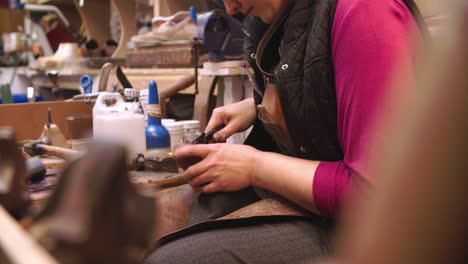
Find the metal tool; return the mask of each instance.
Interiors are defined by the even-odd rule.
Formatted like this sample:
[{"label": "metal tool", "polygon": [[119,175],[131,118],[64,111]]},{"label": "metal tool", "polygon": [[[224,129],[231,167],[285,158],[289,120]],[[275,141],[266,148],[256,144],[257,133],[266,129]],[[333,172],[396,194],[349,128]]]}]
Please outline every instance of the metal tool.
[{"label": "metal tool", "polygon": [[52,93],[56,99],[57,100],[64,100],[64,96],[62,91],[58,83],[58,76],[59,72],[57,71],[52,71],[47,74],[47,75],[51,83],[53,84],[52,89]]},{"label": "metal tool", "polygon": [[153,171],[158,172],[173,172],[177,173],[179,168],[173,156],[161,157],[150,157],[146,158],[143,154],[139,154],[135,157],[134,162],[134,167],[137,171],[144,170],[144,169]]},{"label": "metal tool", "polygon": [[117,78],[121,84],[123,88],[133,88],[133,87],[129,81],[126,76],[123,72],[120,65],[118,67],[117,65],[116,74]]},{"label": "metal tool", "polygon": [[51,140],[47,137],[42,137],[36,140],[32,140],[28,142],[23,145],[24,151],[31,156],[44,155],[54,156],[59,157],[65,159],[75,159],[82,156],[83,152],[66,148],[51,146],[50,144]]},{"label": "metal tool", "polygon": [[26,164],[27,176],[28,180],[32,182],[37,182],[43,180],[46,175],[47,170],[45,165],[43,161],[39,158],[37,157],[33,157],[31,158],[26,160]]},{"label": "metal tool", "polygon": [[222,130],[225,126],[226,125],[221,125],[205,133],[204,131],[198,138],[196,138],[193,142],[192,140],[192,144],[207,144],[215,142],[214,138],[213,137],[218,131]]},{"label": "metal tool", "polygon": [[51,108],[48,108],[47,117],[47,122],[44,126],[41,135],[38,137],[41,138],[47,137],[50,141],[47,145],[51,145],[64,148],[68,148],[69,147],[67,142],[63,134],[57,125],[52,122],[52,117]]},{"label": "metal tool", "polygon": [[242,59],[243,53],[243,42],[244,34],[241,29],[242,27],[240,22],[227,14],[224,10],[216,10],[198,14],[196,19],[197,29],[197,39],[203,43],[203,47],[209,54],[209,60],[212,62],[216,62],[230,60],[238,60]]}]

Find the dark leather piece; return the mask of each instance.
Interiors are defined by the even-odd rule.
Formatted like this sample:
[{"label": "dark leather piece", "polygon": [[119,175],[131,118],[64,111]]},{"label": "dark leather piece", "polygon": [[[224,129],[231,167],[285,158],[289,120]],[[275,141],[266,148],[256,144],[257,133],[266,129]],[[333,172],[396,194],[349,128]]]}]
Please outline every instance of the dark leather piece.
[{"label": "dark leather piece", "polygon": [[253,189],[250,187],[234,192],[203,193],[202,193],[195,198],[193,202],[191,215],[188,224],[194,224],[202,221],[215,219],[223,216],[259,200],[260,199]]},{"label": "dark leather piece", "polygon": [[157,192],[154,196],[157,210],[155,217],[155,231],[154,238],[159,238],[163,236],[186,227],[187,227],[192,210],[191,205],[196,197],[192,189],[188,184],[165,189]]}]

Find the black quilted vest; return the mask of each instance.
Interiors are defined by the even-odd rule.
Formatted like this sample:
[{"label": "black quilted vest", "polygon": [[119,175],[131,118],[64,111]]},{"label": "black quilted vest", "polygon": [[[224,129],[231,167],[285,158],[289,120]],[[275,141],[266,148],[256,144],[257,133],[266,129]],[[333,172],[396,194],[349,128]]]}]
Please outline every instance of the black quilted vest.
[{"label": "black quilted vest", "polygon": [[[280,61],[276,68],[276,76],[279,86],[279,95],[288,130],[296,150],[297,157],[306,159],[326,161],[333,161],[342,160],[343,153],[338,140],[337,129],[337,105],[333,66],[331,56],[331,33],[337,0],[294,0],[288,16],[284,25],[284,33],[279,49]],[[255,61],[257,46],[268,27],[259,18],[248,16],[244,21],[243,26],[245,35],[244,51],[246,58],[254,69],[259,89],[264,90],[263,79]],[[257,120],[246,144],[252,145],[262,150],[275,151],[275,145],[263,129],[261,123]],[[426,32],[419,11],[411,0],[405,0],[423,32]],[[255,92],[256,105],[263,99]]]}]

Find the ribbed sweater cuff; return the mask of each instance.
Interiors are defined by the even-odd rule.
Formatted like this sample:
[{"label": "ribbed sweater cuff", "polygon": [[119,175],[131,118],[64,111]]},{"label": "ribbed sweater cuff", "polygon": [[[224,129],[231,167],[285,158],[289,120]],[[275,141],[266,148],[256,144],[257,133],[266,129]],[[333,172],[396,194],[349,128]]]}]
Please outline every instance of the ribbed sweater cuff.
[{"label": "ribbed sweater cuff", "polygon": [[313,183],[313,197],[318,210],[323,216],[331,218],[336,218],[339,213],[339,207],[344,198],[347,191],[350,187],[350,172],[346,165],[342,161],[336,162],[321,162],[317,168]]}]

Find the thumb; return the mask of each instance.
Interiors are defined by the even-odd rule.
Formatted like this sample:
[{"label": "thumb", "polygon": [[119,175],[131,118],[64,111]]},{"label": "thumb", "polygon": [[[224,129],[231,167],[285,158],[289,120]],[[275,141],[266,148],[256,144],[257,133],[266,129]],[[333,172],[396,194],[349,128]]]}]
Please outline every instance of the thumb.
[{"label": "thumb", "polygon": [[204,131],[207,132],[221,125],[223,125],[225,124],[223,116],[223,114],[217,113],[220,111],[214,111]]}]

